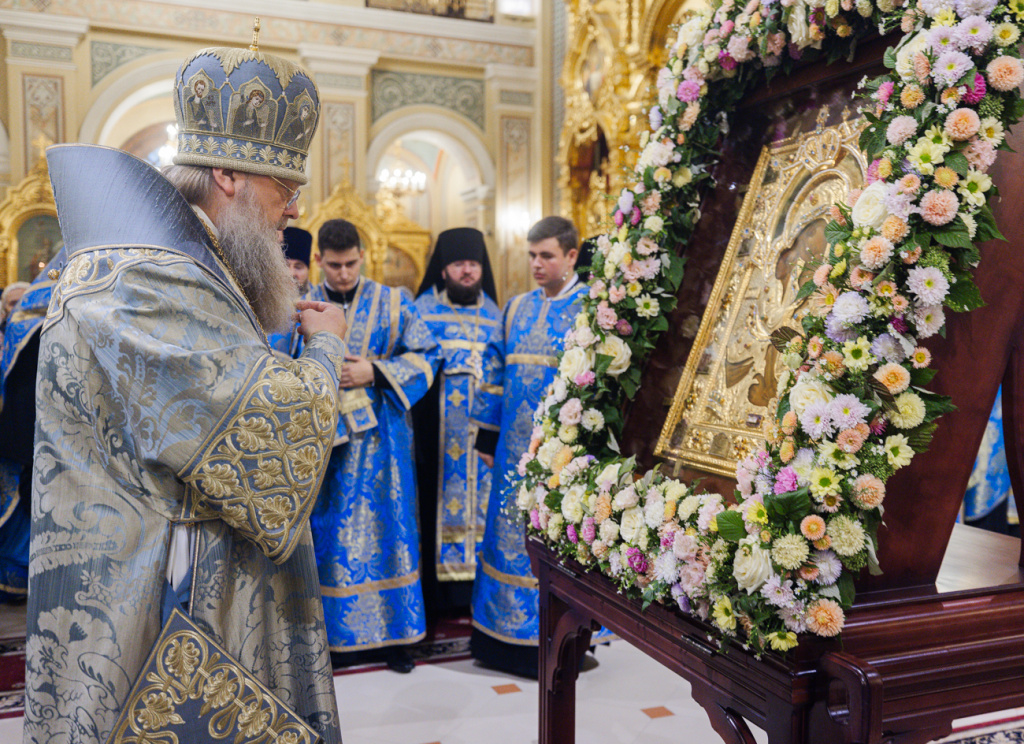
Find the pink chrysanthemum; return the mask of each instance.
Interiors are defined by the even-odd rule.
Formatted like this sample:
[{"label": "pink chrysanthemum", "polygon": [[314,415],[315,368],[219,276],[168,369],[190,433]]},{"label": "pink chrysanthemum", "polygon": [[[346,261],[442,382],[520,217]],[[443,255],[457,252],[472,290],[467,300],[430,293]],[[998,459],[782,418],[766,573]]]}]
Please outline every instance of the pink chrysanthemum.
[{"label": "pink chrysanthemum", "polygon": [[839,433],[836,439],[836,443],[840,450],[849,454],[854,454],[860,450],[866,440],[866,436],[858,429],[853,428],[849,429],[845,429]]},{"label": "pink chrysanthemum", "polygon": [[930,364],[932,357],[931,352],[925,347],[916,347],[910,357],[914,368],[919,369],[927,368]]},{"label": "pink chrysanthemum", "polygon": [[974,110],[967,108],[958,108],[949,114],[945,120],[944,131],[955,141],[967,141],[976,134],[980,127],[980,119]]},{"label": "pink chrysanthemum", "polygon": [[808,630],[822,637],[833,637],[839,634],[845,622],[845,617],[840,605],[830,599],[819,599],[807,607],[806,620]]},{"label": "pink chrysanthemum", "polygon": [[902,115],[894,118],[890,123],[886,131],[886,136],[889,143],[896,146],[903,144],[906,140],[915,135],[917,130],[917,123],[913,116]]},{"label": "pink chrysanthemum", "polygon": [[863,509],[874,509],[881,505],[885,495],[885,485],[880,479],[873,475],[865,474],[858,477],[853,484],[852,499],[857,506]]},{"label": "pink chrysanthemum", "polygon": [[962,99],[963,102],[972,105],[978,104],[985,97],[987,90],[985,79],[980,73],[976,73],[973,84],[965,86],[965,92]]},{"label": "pink chrysanthemum", "polygon": [[955,218],[959,205],[959,200],[953,192],[945,190],[931,190],[924,195],[921,202],[921,214],[924,220],[932,225],[939,226],[947,224]]},{"label": "pink chrysanthemum", "polygon": [[920,302],[925,305],[937,305],[941,303],[949,292],[950,284],[939,268],[932,266],[917,266],[908,272],[907,286],[917,297]]},{"label": "pink chrysanthemum", "polygon": [[993,37],[993,25],[982,16],[976,15],[965,17],[956,28],[957,40],[962,47],[971,49],[976,53],[982,52]]},{"label": "pink chrysanthemum", "polygon": [[685,80],[679,84],[676,92],[676,96],[680,101],[687,102],[692,102],[698,100],[700,93],[701,85],[694,81]]},{"label": "pink chrysanthemum", "polygon": [[969,163],[975,169],[985,173],[994,162],[996,157],[995,148],[991,143],[983,139],[977,138],[968,143],[963,152]]},{"label": "pink chrysanthemum", "polygon": [[1003,92],[1011,91],[1019,87],[1024,78],[1024,68],[1019,60],[1006,54],[991,61],[986,68],[986,73],[989,85],[996,90]]},{"label": "pink chrysanthemum", "polygon": [[878,270],[884,267],[889,261],[893,253],[894,247],[891,241],[879,235],[876,235],[868,240],[860,251],[860,259],[862,264],[869,269],[874,270]]},{"label": "pink chrysanthemum", "polygon": [[898,182],[900,190],[905,194],[916,194],[920,188],[921,184],[920,178],[914,174],[909,174],[902,177]]}]

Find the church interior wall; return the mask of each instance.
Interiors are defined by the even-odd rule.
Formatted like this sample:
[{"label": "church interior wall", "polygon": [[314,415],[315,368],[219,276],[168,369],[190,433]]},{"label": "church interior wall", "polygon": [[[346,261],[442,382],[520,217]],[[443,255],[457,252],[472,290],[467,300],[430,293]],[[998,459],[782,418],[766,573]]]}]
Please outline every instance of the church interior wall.
[{"label": "church interior wall", "polygon": [[[159,136],[157,125],[174,121],[170,94],[174,74],[185,56],[204,46],[249,44],[254,14],[261,16],[260,48],[306,66],[317,80],[323,104],[320,127],[310,149],[308,186],[303,189],[299,212],[309,216],[341,182],[352,184],[366,201],[374,203],[378,160],[390,141],[376,141],[385,130],[393,131],[392,141],[413,130],[434,131],[442,144],[441,168],[430,175],[437,187],[417,216],[431,232],[469,223],[485,231],[503,298],[529,288],[529,276],[502,270],[526,254],[509,220],[537,220],[552,208],[544,196],[542,128],[550,104],[537,65],[545,57],[535,19],[509,16],[497,10],[493,24],[373,8],[348,0],[258,0],[242,8],[227,0],[0,0],[0,123],[0,192],[20,181],[38,160],[40,143],[82,142],[140,149]],[[510,114],[528,131],[528,147],[508,128]]]}]

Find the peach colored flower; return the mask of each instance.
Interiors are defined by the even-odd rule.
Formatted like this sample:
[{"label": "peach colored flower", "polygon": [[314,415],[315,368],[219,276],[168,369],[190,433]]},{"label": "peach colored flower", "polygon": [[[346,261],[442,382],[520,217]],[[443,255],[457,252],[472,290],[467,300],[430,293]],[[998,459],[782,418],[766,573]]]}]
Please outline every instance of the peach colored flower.
[{"label": "peach colored flower", "polygon": [[818,576],[820,571],[817,566],[804,565],[798,571],[798,576],[805,581],[814,581]]},{"label": "peach colored flower", "polygon": [[875,276],[875,274],[857,265],[851,272],[850,279],[851,286],[857,289],[862,289],[872,281]]},{"label": "peach colored flower", "polygon": [[1019,60],[1011,56],[1003,55],[991,61],[986,69],[987,76],[989,85],[999,91],[1006,92],[1018,88],[1024,79],[1024,68]]},{"label": "peach colored flower", "polygon": [[867,437],[855,428],[850,429],[846,429],[840,432],[836,439],[836,443],[840,450],[848,454],[854,454],[859,451],[862,447]]},{"label": "peach colored flower", "polygon": [[855,206],[857,201],[862,193],[862,189],[857,188],[849,190],[847,197],[847,204],[851,207]]},{"label": "peach colored flower", "polygon": [[888,159],[882,158],[879,162],[877,170],[878,177],[884,180],[889,178],[892,174],[893,169],[892,164]]},{"label": "peach colored flower", "polygon": [[888,280],[884,280],[875,287],[875,294],[880,297],[887,298],[893,297],[896,293],[896,286],[894,282]]},{"label": "peach colored flower", "polygon": [[696,121],[700,113],[700,104],[696,102],[687,105],[686,109],[680,120],[680,128],[684,131],[688,131]]},{"label": "peach colored flower", "polygon": [[842,353],[836,350],[829,350],[822,355],[821,362],[821,366],[828,372],[836,377],[841,377],[845,372],[845,367],[843,361],[844,358]]},{"label": "peach colored flower", "polygon": [[883,236],[878,235],[869,239],[862,248],[860,254],[860,259],[862,264],[869,269],[876,270],[883,268],[889,261],[892,256],[894,249],[892,242]]},{"label": "peach colored flower", "polygon": [[934,179],[938,185],[945,189],[952,189],[959,182],[959,175],[950,168],[944,166],[935,169]]},{"label": "peach colored flower", "polygon": [[611,497],[608,493],[603,493],[596,498],[594,509],[594,521],[599,524],[605,521],[611,516],[612,510],[612,502]]},{"label": "peach colored flower", "polygon": [[894,363],[887,363],[878,368],[873,376],[878,381],[884,385],[890,393],[895,394],[905,391],[910,386],[910,374],[902,365]]},{"label": "peach colored flower", "polygon": [[916,194],[921,186],[920,178],[914,174],[908,174],[899,180],[899,185],[902,192],[906,194]]},{"label": "peach colored flower", "polygon": [[881,505],[885,495],[885,485],[880,479],[873,475],[865,474],[858,477],[854,482],[852,498],[855,504],[863,509],[873,509]]},{"label": "peach colored flower", "polygon": [[945,119],[944,130],[954,141],[966,141],[975,135],[980,130],[980,119],[977,113],[969,108],[958,108],[949,114]]},{"label": "peach colored flower", "polygon": [[926,347],[916,347],[910,356],[914,368],[919,369],[926,368],[930,365],[931,359],[931,353]]},{"label": "peach colored flower", "polygon": [[847,222],[845,217],[840,209],[837,205],[832,205],[830,208],[830,217],[842,226],[846,226]]},{"label": "peach colored flower", "polygon": [[853,428],[856,430],[866,439],[870,434],[870,428],[868,424],[864,422],[860,422]]},{"label": "peach colored flower", "polygon": [[561,449],[552,460],[551,469],[554,474],[559,474],[564,467],[572,460],[574,455],[572,449],[568,446],[563,446]]},{"label": "peach colored flower", "polygon": [[816,359],[821,353],[823,349],[823,341],[819,336],[814,336],[808,340],[807,349],[808,356],[812,359]]},{"label": "peach colored flower", "polygon": [[923,53],[919,52],[914,55],[913,62],[915,78],[923,85],[929,82],[931,69],[929,60]]},{"label": "peach colored flower", "polygon": [[924,94],[921,88],[914,83],[905,87],[900,94],[900,102],[906,108],[912,110],[924,102],[925,98]]},{"label": "peach colored flower", "polygon": [[826,534],[826,524],[823,518],[817,515],[809,515],[804,517],[800,524],[800,530],[802,535],[808,540],[812,542],[819,539]]},{"label": "peach colored flower", "polygon": [[895,215],[889,215],[882,224],[881,235],[895,245],[904,239],[910,230],[905,220]]},{"label": "peach colored flower", "polygon": [[832,637],[838,635],[845,622],[845,616],[839,604],[829,599],[820,599],[808,606],[806,619],[808,630],[822,637]]},{"label": "peach colored flower", "polygon": [[821,287],[827,283],[832,267],[830,264],[823,264],[815,270],[813,277],[813,282],[817,287]]},{"label": "peach colored flower", "polygon": [[780,447],[779,455],[780,459],[784,464],[790,462],[795,455],[795,442],[791,439],[786,439]]},{"label": "peach colored flower", "polygon": [[958,87],[951,87],[943,90],[940,95],[940,102],[946,105],[954,105],[960,102],[961,98]]},{"label": "peach colored flower", "polygon": [[959,201],[955,194],[946,190],[931,190],[924,195],[921,202],[921,213],[924,220],[930,224],[937,226],[945,225],[952,221],[956,216],[959,205]]},{"label": "peach colored flower", "polygon": [[819,317],[824,317],[830,312],[838,296],[838,290],[830,284],[825,284],[816,292],[811,295],[808,301],[810,312]]},{"label": "peach colored flower", "polygon": [[832,543],[832,538],[827,534],[819,540],[814,541],[813,546],[818,550],[826,550],[830,548]]},{"label": "peach colored flower", "polygon": [[781,425],[782,432],[786,435],[789,436],[795,432],[798,421],[797,414],[793,411],[787,411],[782,420]]},{"label": "peach colored flower", "polygon": [[[905,296],[896,294],[891,300],[894,311],[898,313],[902,313],[909,308],[909,302]],[[921,248],[917,248],[916,251],[919,257]]]}]

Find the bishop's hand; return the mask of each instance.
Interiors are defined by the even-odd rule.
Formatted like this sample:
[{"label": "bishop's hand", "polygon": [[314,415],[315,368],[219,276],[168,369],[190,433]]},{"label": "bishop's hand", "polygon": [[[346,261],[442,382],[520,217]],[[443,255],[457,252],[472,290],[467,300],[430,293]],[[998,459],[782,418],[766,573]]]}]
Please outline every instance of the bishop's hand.
[{"label": "bishop's hand", "polygon": [[307,342],[316,333],[324,331],[331,333],[343,339],[347,331],[347,322],[344,311],[338,306],[325,302],[301,300],[296,303],[299,321],[299,330]]}]

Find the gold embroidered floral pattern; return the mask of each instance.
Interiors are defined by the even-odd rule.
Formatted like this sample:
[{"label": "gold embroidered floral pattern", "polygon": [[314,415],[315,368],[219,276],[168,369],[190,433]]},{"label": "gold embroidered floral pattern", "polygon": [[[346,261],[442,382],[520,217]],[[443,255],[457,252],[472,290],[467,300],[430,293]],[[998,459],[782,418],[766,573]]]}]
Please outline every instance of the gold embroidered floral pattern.
[{"label": "gold embroidered floral pattern", "polygon": [[172,744],[194,740],[199,736],[206,739],[250,742],[254,744],[314,744],[319,740],[316,732],[278,699],[183,614],[176,610],[161,633],[150,659],[132,690],[109,740],[117,744]]},{"label": "gold embroidered floral pattern", "polygon": [[320,364],[306,360],[280,362],[268,354],[262,366],[235,401],[223,423],[182,472],[181,478],[199,493],[190,516],[196,518],[219,517],[234,528],[241,531],[274,561],[286,560],[297,540],[300,526],[313,506],[333,441],[336,424],[336,391],[332,378]]}]

